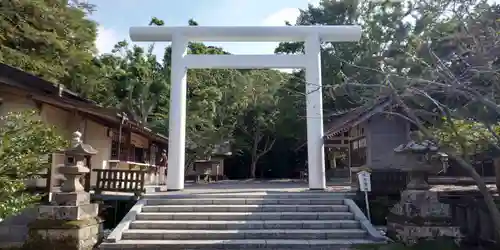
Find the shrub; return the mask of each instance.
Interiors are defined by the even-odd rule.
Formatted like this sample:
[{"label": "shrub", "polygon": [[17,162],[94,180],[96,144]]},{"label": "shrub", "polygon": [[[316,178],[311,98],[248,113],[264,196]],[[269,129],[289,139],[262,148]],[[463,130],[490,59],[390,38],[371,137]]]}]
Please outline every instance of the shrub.
[{"label": "shrub", "polygon": [[26,111],[24,112],[12,112],[0,117],[0,218],[4,218],[10,215],[16,214],[37,201],[39,197],[35,195],[25,192],[25,181],[30,179],[37,178],[42,171],[50,169],[49,155],[67,145],[66,141],[60,136],[56,132],[55,128],[47,125],[37,117],[36,111]]}]

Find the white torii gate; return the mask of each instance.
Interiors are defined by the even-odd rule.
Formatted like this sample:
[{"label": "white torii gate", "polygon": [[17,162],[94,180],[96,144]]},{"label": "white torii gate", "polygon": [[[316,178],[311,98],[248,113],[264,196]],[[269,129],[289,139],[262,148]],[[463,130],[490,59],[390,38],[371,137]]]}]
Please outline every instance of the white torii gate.
[{"label": "white torii gate", "polygon": [[[358,41],[361,36],[361,26],[285,26],[271,27],[267,26],[253,27],[231,27],[187,26],[185,27],[130,27],[130,36],[132,41],[141,42],[172,42],[171,67],[171,85],[170,102],[167,191],[175,191],[184,189],[184,184],[186,121],[186,105],[187,89],[186,74],[188,68],[219,68],[242,69],[285,68],[304,68],[306,72],[306,104],[308,160],[308,177],[309,189],[326,189],[323,135],[323,120],[320,42],[351,42]],[[189,41],[218,42],[268,42],[305,41],[305,53],[298,55],[198,55],[187,54],[187,46]]]}]

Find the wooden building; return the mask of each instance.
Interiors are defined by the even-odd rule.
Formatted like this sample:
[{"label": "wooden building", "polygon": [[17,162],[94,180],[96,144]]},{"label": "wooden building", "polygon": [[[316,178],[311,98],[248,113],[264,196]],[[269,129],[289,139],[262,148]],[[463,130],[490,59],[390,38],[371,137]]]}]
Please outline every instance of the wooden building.
[{"label": "wooden building", "polygon": [[394,112],[400,112],[389,97],[379,99],[372,104],[359,107],[344,113],[336,114],[329,117],[329,120],[325,126],[325,132],[324,141],[326,150],[327,166],[333,174],[338,176],[353,175],[362,168],[369,168],[373,170],[382,169],[391,169],[398,166],[403,162],[401,156],[393,154],[393,149],[399,145],[408,141],[410,129],[410,123],[402,117],[394,114]]},{"label": "wooden building", "polygon": [[186,166],[186,179],[191,179],[197,182],[202,180],[207,181],[226,179],[225,172],[224,160],[228,157],[232,155],[231,146],[231,141],[226,141],[215,146],[211,153],[209,157],[205,159],[196,159],[190,166]]},{"label": "wooden building", "polygon": [[[36,110],[39,118],[48,124],[53,125],[62,136],[69,140],[73,132],[80,131],[83,135],[83,141],[96,149],[99,153],[93,157],[90,164],[93,169],[122,168],[149,167],[157,163],[161,150],[167,148],[167,138],[154,132],[140,124],[130,119],[123,113],[116,109],[100,107],[90,100],[80,97],[76,94],[66,89],[61,85],[57,85],[23,71],[0,63],[0,117],[10,112],[16,112],[26,110]],[[62,155],[54,154],[52,158],[53,169],[62,164],[64,159]],[[91,178],[91,184],[95,184],[95,172]]]}]

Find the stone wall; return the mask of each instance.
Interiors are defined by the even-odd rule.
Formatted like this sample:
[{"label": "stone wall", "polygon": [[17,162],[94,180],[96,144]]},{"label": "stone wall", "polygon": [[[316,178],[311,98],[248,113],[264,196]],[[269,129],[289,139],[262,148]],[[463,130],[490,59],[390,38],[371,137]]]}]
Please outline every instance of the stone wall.
[{"label": "stone wall", "polygon": [[38,208],[34,207],[23,210],[20,214],[13,216],[7,218],[0,222],[0,247],[19,247],[23,245],[26,240],[28,235],[29,225],[32,222],[37,218],[37,209]]}]

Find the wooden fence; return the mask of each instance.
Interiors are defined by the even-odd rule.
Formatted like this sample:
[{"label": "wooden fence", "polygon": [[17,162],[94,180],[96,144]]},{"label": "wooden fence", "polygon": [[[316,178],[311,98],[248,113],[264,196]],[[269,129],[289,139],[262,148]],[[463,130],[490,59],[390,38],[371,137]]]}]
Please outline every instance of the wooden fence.
[{"label": "wooden fence", "polygon": [[[404,190],[407,184],[408,180],[408,173],[403,171],[395,170],[387,169],[389,170],[373,170],[371,174],[372,194],[381,195],[386,195],[399,194],[403,190]],[[357,175],[353,174],[353,178]]]},{"label": "wooden fence", "polygon": [[[94,190],[96,194],[100,194],[105,191],[132,193],[137,196],[141,195],[145,190],[146,170],[112,169],[92,169],[93,172],[97,173],[97,178],[95,186],[92,186],[91,177],[91,173],[84,174],[80,180],[86,192]],[[55,169],[51,169],[43,174],[39,174],[39,178],[45,180],[45,185],[42,189],[32,188],[29,189],[30,192],[39,193],[43,194],[42,202],[47,203],[51,202],[51,194],[58,191],[60,187],[61,181],[55,177],[57,170]],[[86,161],[88,167],[91,169],[90,160],[90,156]]]},{"label": "wooden fence", "polygon": [[[459,191],[455,192],[445,192],[440,195],[440,201],[449,205],[452,212],[452,223],[459,226],[462,234],[464,235],[464,244],[487,246],[495,246],[500,247],[500,239],[497,238],[494,232],[493,224],[491,221],[490,215],[482,197],[478,191]],[[498,206],[500,210],[500,199],[496,196]]]},{"label": "wooden fence", "polygon": [[[378,169],[372,171],[371,175],[372,191],[371,193],[377,195],[387,195],[398,194],[405,189],[409,179],[408,172],[390,169],[378,170]],[[428,179],[428,183],[431,185],[475,185],[475,181],[467,175],[460,175],[454,176],[449,173],[434,175],[429,174]],[[489,175],[483,175],[483,180],[487,183],[495,183],[495,177]],[[353,172],[353,182],[357,184],[356,174]]]},{"label": "wooden fence", "polygon": [[97,178],[95,190],[96,194],[100,194],[104,191],[121,192],[133,193],[136,195],[141,195],[144,191],[146,172],[148,171],[140,170],[111,169],[94,169],[93,171],[97,173]]},{"label": "wooden fence", "polygon": [[[127,170],[105,169],[95,169],[91,171],[98,173],[95,187],[91,187],[91,173],[84,175],[81,180],[85,190],[87,192],[94,190],[95,194],[100,194],[107,191],[112,192],[117,192],[132,193],[136,196],[140,196],[145,190],[145,181],[146,171],[138,170]],[[50,172],[45,174],[41,174],[40,177],[46,180],[46,186],[41,190],[29,189],[30,192],[39,193],[43,194],[42,203],[49,203],[51,200],[51,194],[58,191],[60,187],[57,183],[54,183],[54,177],[53,179]]]}]

